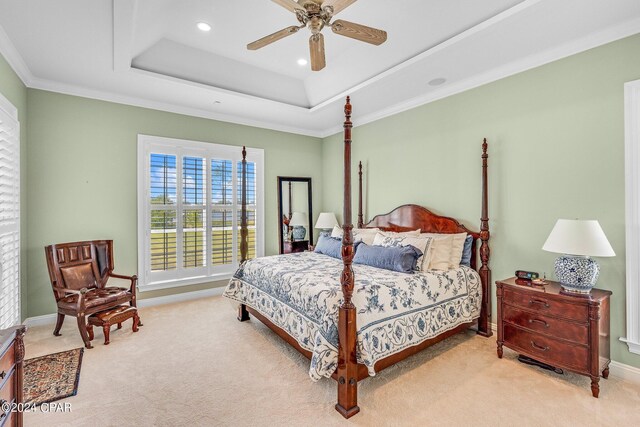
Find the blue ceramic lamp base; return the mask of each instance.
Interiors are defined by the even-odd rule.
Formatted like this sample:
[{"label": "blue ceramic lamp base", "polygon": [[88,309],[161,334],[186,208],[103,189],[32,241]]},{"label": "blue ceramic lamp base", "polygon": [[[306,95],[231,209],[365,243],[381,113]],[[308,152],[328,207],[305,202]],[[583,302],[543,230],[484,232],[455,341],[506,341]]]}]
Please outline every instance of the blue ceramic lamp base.
[{"label": "blue ceramic lamp base", "polygon": [[562,255],[555,260],[555,273],[564,290],[571,292],[582,293],[588,294],[595,285],[599,276],[600,268],[596,261],[588,257],[584,256]]}]

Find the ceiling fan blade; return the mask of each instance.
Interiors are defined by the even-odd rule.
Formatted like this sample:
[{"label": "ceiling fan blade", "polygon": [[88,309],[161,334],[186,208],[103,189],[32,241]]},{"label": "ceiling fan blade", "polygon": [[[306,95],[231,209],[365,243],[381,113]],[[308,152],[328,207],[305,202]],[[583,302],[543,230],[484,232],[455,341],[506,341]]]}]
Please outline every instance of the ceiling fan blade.
[{"label": "ceiling fan blade", "polygon": [[322,3],[322,7],[331,6],[333,9],[333,14],[334,16],[357,1],[358,0],[326,0]]},{"label": "ceiling fan blade", "polygon": [[309,40],[310,51],[311,67],[312,71],[320,71],[326,66],[325,55],[324,42],[324,38],[322,34],[318,33],[319,34],[312,35]]},{"label": "ceiling fan blade", "polygon": [[377,45],[384,43],[387,39],[387,35],[386,31],[381,30],[343,20],[335,20],[332,25],[332,31],[336,34],[344,36],[372,44]]},{"label": "ceiling fan blade", "polygon": [[291,0],[271,0],[274,2],[290,11],[294,13],[298,10],[304,11],[305,9],[296,2],[297,1]]},{"label": "ceiling fan blade", "polygon": [[248,44],[247,47],[248,50],[256,50],[261,48],[272,43],[290,35],[297,33],[300,27],[295,26],[291,26],[286,28]]}]

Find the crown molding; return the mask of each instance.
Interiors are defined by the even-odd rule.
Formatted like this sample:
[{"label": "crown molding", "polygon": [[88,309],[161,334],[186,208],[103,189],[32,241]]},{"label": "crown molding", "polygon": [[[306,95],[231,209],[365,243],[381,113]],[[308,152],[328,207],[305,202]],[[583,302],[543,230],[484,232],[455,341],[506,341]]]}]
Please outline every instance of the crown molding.
[{"label": "crown molding", "polygon": [[18,76],[25,86],[29,87],[33,79],[33,75],[27,66],[24,60],[12,42],[2,26],[0,26],[0,53]]},{"label": "crown molding", "polygon": [[[469,79],[464,80],[454,84],[442,87],[442,89],[426,94],[361,117],[355,116],[354,122],[359,126],[401,113],[408,110],[500,80],[582,52],[634,35],[640,33],[640,18],[604,30],[560,46],[489,71]],[[322,138],[326,138],[342,131],[342,123],[322,133]]]},{"label": "crown molding", "polygon": [[29,86],[30,88],[86,98],[99,100],[138,107],[190,116],[270,130],[321,138],[322,132],[308,129],[288,126],[275,123],[249,119],[238,116],[218,113],[200,109],[182,106],[174,104],[149,100],[144,98],[118,94],[110,92],[102,91],[65,83],[57,82],[45,79],[33,78]]}]

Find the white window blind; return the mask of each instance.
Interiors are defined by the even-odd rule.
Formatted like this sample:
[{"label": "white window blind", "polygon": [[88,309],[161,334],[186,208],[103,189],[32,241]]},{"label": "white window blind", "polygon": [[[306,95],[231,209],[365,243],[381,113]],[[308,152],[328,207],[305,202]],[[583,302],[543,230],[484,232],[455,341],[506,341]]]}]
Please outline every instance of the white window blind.
[{"label": "white window blind", "polygon": [[19,123],[10,110],[14,108],[0,95],[0,330],[19,323],[21,319],[20,312],[20,167]]},{"label": "white window blind", "polygon": [[[155,289],[229,278],[237,267],[240,258],[241,170],[241,147],[139,135],[138,142],[139,272],[141,289]],[[264,252],[263,233],[263,150],[247,148],[247,202],[249,237],[249,257],[261,256]]]}]

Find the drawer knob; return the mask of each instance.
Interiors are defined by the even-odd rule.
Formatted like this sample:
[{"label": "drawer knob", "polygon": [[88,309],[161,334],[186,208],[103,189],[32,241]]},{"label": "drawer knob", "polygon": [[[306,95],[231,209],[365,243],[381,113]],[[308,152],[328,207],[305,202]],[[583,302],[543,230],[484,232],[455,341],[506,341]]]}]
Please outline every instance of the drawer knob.
[{"label": "drawer knob", "polygon": [[545,326],[545,328],[549,328],[549,324],[546,321],[538,319],[529,319],[529,324],[535,323],[539,323]]},{"label": "drawer knob", "polygon": [[538,350],[545,351],[546,351],[550,348],[547,346],[541,346],[537,344],[533,341],[531,341],[531,343],[532,347]]},{"label": "drawer knob", "polygon": [[529,301],[529,305],[532,305],[537,304],[542,305],[546,308],[549,308],[550,306],[546,301],[537,299],[530,299]]}]

